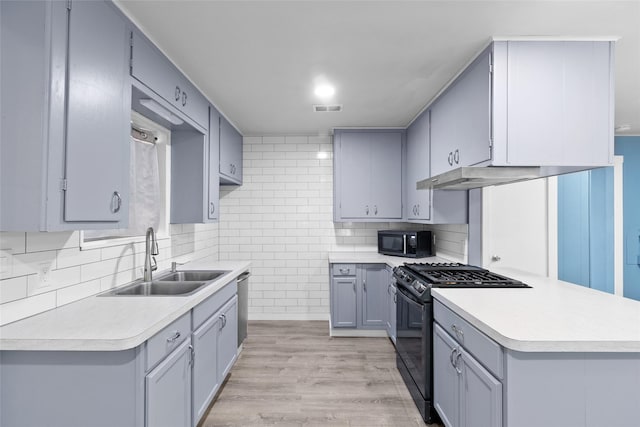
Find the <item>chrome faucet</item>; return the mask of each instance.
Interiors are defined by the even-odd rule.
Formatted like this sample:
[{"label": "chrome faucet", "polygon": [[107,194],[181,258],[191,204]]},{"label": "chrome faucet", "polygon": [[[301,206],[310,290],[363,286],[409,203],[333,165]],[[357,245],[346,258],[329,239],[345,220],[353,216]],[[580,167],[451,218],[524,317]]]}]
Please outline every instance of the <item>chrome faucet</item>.
[{"label": "chrome faucet", "polygon": [[144,275],[143,280],[146,282],[152,282],[152,271],[157,270],[157,264],[154,256],[159,254],[155,233],[152,227],[149,227],[146,232],[146,236],[145,240],[146,244],[145,256]]}]

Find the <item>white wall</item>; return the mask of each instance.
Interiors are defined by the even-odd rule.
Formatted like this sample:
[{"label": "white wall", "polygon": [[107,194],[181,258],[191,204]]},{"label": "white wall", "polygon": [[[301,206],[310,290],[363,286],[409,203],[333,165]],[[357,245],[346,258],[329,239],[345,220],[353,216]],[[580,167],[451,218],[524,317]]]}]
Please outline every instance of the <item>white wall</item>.
[{"label": "white wall", "polygon": [[[1,232],[0,237],[0,324],[6,324],[98,293],[141,277],[144,264],[145,242],[90,249],[80,249],[80,232],[30,233],[13,233]],[[197,225],[174,225],[170,226],[171,238],[158,241],[160,254],[157,258],[159,270],[169,268],[172,260],[218,259],[218,224]],[[48,281],[43,281],[42,270],[48,270]]]},{"label": "white wall", "polygon": [[[377,251],[377,230],[391,228],[428,228],[423,226],[398,223],[333,223],[333,149],[331,137],[297,137],[250,137],[244,139],[244,179],[242,187],[224,187],[221,192],[220,259],[239,259],[252,261],[250,285],[249,316],[253,319],[327,319],[329,311],[329,290],[328,251]],[[432,227],[436,230],[439,251],[463,260],[466,253],[467,225]]]}]

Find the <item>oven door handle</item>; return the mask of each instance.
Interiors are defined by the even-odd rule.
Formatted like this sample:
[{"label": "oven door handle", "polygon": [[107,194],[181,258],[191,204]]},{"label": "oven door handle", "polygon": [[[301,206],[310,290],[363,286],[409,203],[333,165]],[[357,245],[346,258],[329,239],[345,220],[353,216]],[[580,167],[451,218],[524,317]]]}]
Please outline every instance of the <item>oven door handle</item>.
[{"label": "oven door handle", "polygon": [[421,304],[417,302],[412,298],[403,290],[399,287],[398,287],[396,292],[396,296],[398,294],[405,300],[410,304],[418,308],[422,311],[424,311],[424,304]]}]

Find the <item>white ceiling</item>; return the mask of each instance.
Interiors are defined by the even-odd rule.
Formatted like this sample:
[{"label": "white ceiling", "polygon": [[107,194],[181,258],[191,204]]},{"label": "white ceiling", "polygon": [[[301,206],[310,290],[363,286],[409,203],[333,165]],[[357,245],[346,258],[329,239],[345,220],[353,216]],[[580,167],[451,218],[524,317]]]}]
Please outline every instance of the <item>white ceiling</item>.
[{"label": "white ceiling", "polygon": [[[430,100],[493,36],[620,36],[616,46],[616,126],[628,124],[632,130],[616,133],[640,135],[640,0],[614,1],[409,1],[397,0],[375,1],[331,1],[325,0],[263,1],[116,0],[118,4],[142,29],[245,135],[309,135],[330,133],[333,127],[405,127]],[[321,103],[313,94],[314,80],[324,78],[335,85],[336,93],[330,102],[344,105],[341,113],[314,113],[311,105]]]}]

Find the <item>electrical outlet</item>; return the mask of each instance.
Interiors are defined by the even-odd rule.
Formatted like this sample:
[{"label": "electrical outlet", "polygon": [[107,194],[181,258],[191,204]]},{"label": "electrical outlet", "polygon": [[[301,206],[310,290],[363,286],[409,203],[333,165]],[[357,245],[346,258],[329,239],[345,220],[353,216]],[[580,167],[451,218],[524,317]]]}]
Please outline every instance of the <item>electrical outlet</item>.
[{"label": "electrical outlet", "polygon": [[50,271],[51,267],[50,263],[46,262],[45,262],[38,264],[38,272],[40,280],[40,287],[45,287],[50,285]]}]

